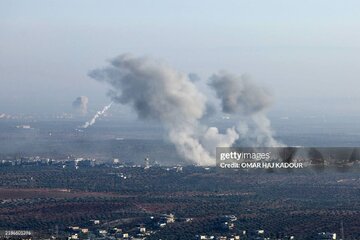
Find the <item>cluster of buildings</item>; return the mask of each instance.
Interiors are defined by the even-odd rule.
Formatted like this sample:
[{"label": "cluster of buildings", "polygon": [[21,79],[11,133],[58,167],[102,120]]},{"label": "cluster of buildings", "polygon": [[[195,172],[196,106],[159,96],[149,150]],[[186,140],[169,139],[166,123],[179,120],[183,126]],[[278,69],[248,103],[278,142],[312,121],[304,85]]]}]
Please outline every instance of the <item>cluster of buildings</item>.
[{"label": "cluster of buildings", "polygon": [[[145,240],[150,236],[160,231],[168,225],[177,222],[185,222],[190,223],[194,220],[190,218],[175,218],[174,214],[164,214],[157,217],[152,216],[149,221],[131,226],[126,226],[126,229],[118,226],[110,227],[105,227],[109,225],[98,220],[91,220],[89,227],[70,226],[66,231],[68,240],[87,239],[95,239],[100,240],[100,239],[123,240]],[[245,230],[239,231],[233,231],[237,218],[233,215],[227,215],[220,217],[218,223],[221,230],[219,234],[214,235],[198,234],[194,236],[193,240],[271,240],[275,238],[269,236],[269,234],[264,229],[260,229],[249,231]],[[342,238],[337,238],[337,233],[327,232],[320,232],[312,239],[321,240],[331,240],[344,239]],[[292,240],[299,239],[292,235],[284,235],[275,239],[278,240]]]},{"label": "cluster of buildings", "polygon": [[67,159],[62,159],[58,160],[44,157],[36,156],[32,156],[34,157],[26,157],[10,158],[0,159],[0,165],[3,166],[43,166],[50,165],[59,166],[63,168],[73,168],[77,169],[81,167],[93,167],[97,164],[96,163],[95,159],[73,158],[68,157]]},{"label": "cluster of buildings", "polygon": [[[103,239],[126,240],[144,240],[171,224],[177,222],[183,222],[190,223],[194,220],[191,218],[175,218],[175,214],[163,214],[157,217],[154,216],[150,217],[150,220],[132,227],[127,226],[127,231],[118,226],[110,228],[106,228],[107,224],[100,224],[100,220],[91,220],[92,227],[86,227],[72,226],[67,229],[68,235],[68,240],[79,239]],[[265,230],[259,229],[250,233],[244,230],[236,234],[231,234],[232,231],[227,230],[234,230],[234,225],[237,220],[236,216],[232,215],[226,215],[219,218],[218,225],[225,234],[217,235],[218,236],[200,234],[194,236],[193,240],[229,240],[252,239],[260,239],[265,240],[270,238],[265,237]],[[295,239],[293,236],[282,239]]]},{"label": "cluster of buildings", "polygon": [[[247,231],[243,231],[239,234],[224,234],[219,236],[209,235],[196,235],[195,238],[197,240],[250,240],[272,240],[275,238],[267,237],[265,234],[265,230],[261,229],[258,230],[250,232],[252,233],[247,233]],[[316,235],[311,239],[318,240],[342,240],[345,238],[337,238],[337,234],[336,233],[328,232],[321,232]],[[276,240],[290,240],[301,239],[299,238],[295,238],[297,237],[291,235],[289,236],[277,237]]]},{"label": "cluster of buildings", "polygon": [[[137,239],[145,239],[145,237],[150,235],[150,231],[148,233],[145,227],[141,227],[137,228],[137,233],[136,233],[132,235],[120,228],[114,227],[115,228],[106,229],[102,227],[97,228],[93,226],[88,228],[89,227],[84,228],[77,226],[72,226],[67,229],[68,236],[68,240],[85,239],[114,239],[118,240]],[[93,224],[97,225],[96,221],[100,222],[99,220],[95,220]]]},{"label": "cluster of buildings", "polygon": [[175,216],[172,214],[165,214],[158,217],[150,217],[150,220],[132,227],[127,226],[126,230],[118,226],[110,227],[105,223],[103,223],[99,220],[91,220],[89,226],[85,227],[76,226],[72,226],[68,227],[66,231],[68,240],[85,239],[98,239],[129,240],[144,240],[151,235],[155,233],[168,225],[175,222]]}]

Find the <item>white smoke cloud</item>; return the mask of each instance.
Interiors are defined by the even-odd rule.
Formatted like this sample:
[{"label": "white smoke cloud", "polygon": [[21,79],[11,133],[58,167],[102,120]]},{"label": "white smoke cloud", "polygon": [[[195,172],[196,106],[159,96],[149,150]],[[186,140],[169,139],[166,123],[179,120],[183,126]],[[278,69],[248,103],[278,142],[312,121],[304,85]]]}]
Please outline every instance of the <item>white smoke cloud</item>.
[{"label": "white smoke cloud", "polygon": [[[152,60],[147,58],[136,58],[130,55],[121,55],[110,62],[110,66],[90,72],[88,75],[97,80],[109,84],[112,88],[109,94],[113,101],[118,103],[125,104],[132,106],[140,119],[156,119],[162,123],[167,133],[168,138],[175,146],[177,150],[184,158],[201,165],[211,165],[215,163],[215,157],[213,153],[213,147],[217,144],[227,144],[232,145],[233,141],[238,137],[231,129],[225,134],[220,134],[217,129],[212,128],[208,129],[200,124],[199,119],[201,119],[206,111],[206,103],[207,99],[196,87],[187,74],[181,73],[161,62]],[[212,150],[207,149],[211,145]]]},{"label": "white smoke cloud", "polygon": [[72,106],[83,115],[85,115],[86,114],[88,110],[87,111],[88,107],[88,101],[89,103],[88,97],[84,96],[80,96],[78,97],[73,101]]},{"label": "white smoke cloud", "polygon": [[227,147],[232,146],[235,141],[239,138],[239,134],[236,132],[235,128],[228,128],[225,135],[218,132],[220,131],[215,127],[209,127],[201,139],[202,146],[203,144],[206,149],[209,149],[209,151],[212,155],[216,155],[216,147]]},{"label": "white smoke cloud", "polygon": [[233,75],[225,72],[221,72],[212,76],[209,84],[215,91],[217,96],[221,102],[223,112],[229,114],[236,114],[241,116],[236,128],[239,135],[237,145],[252,147],[278,147],[283,145],[274,139],[270,121],[266,115],[266,110],[272,103],[273,99],[270,93],[263,88],[256,85],[246,77]]},{"label": "white smoke cloud", "polygon": [[271,127],[271,123],[265,114],[261,113],[257,113],[247,118],[240,120],[239,121],[236,127],[237,131],[239,135],[239,139],[237,140],[237,144],[242,146],[251,147],[284,147],[285,145],[277,141],[273,136],[274,133]]},{"label": "white smoke cloud", "polygon": [[89,121],[84,124],[84,125],[80,127],[83,128],[87,128],[93,125],[99,117],[106,113],[113,103],[111,102],[110,104],[104,107],[101,111],[97,111],[93,118]]}]

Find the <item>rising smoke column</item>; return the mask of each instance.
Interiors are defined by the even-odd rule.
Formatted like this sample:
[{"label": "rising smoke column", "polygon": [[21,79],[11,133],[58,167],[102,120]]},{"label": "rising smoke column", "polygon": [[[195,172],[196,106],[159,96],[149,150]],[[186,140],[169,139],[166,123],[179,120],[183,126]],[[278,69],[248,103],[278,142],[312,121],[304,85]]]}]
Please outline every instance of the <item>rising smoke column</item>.
[{"label": "rising smoke column", "polygon": [[89,121],[84,124],[84,125],[80,127],[83,128],[87,128],[93,125],[99,117],[106,113],[113,103],[111,102],[110,104],[104,107],[101,111],[97,111],[93,118]]},{"label": "rising smoke column", "polygon": [[144,120],[153,119],[160,121],[163,125],[167,133],[167,137],[175,146],[177,150],[184,158],[202,165],[210,165],[215,163],[214,154],[206,148],[207,145],[226,146],[230,145],[239,137],[233,128],[228,130],[226,134],[220,134],[217,129],[211,128],[209,129],[199,123],[199,119],[203,116],[206,109],[206,97],[201,93],[198,90],[187,74],[181,73],[161,62],[152,60],[147,58],[136,58],[130,55],[126,54],[118,57],[110,61],[110,66],[90,72],[89,76],[97,80],[109,84],[112,88],[108,94],[114,102],[132,106],[139,118]]},{"label": "rising smoke column", "polygon": [[263,88],[256,85],[249,79],[244,76],[238,76],[225,72],[220,72],[217,74],[213,74],[210,78],[209,86],[213,88],[216,93],[216,96],[220,99],[223,112],[229,114],[236,114],[240,119],[238,123],[237,130],[240,136],[238,141],[240,145],[251,147],[273,147],[282,146],[282,144],[278,143],[273,137],[270,120],[267,118],[265,110],[271,105],[273,100],[271,94]]},{"label": "rising smoke column", "polygon": [[73,101],[72,106],[83,115],[85,115],[87,112],[88,100],[89,102],[88,97],[84,96],[80,96],[78,97]]}]

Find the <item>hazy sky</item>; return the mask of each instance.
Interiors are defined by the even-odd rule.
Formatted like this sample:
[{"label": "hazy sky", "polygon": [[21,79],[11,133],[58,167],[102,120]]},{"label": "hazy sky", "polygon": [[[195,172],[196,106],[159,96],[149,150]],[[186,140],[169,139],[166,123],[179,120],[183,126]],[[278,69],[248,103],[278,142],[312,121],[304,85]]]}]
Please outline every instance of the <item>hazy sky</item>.
[{"label": "hazy sky", "polygon": [[360,30],[360,0],[337,1],[329,0],[284,0],[212,1],[208,0],[186,1],[182,0],[132,1],[99,1],[84,0],[70,1],[0,0],[0,112],[56,112],[71,110],[71,104],[76,97],[83,95],[89,96],[89,108],[97,108],[108,103],[105,86],[87,77],[88,71],[105,65],[107,60],[125,52],[129,52],[139,56],[148,55],[165,61],[184,72],[196,72],[204,79],[216,71],[223,69],[239,74],[247,73],[256,81],[266,86],[274,93],[276,100],[274,108],[285,113],[293,111],[353,112],[360,113]]}]

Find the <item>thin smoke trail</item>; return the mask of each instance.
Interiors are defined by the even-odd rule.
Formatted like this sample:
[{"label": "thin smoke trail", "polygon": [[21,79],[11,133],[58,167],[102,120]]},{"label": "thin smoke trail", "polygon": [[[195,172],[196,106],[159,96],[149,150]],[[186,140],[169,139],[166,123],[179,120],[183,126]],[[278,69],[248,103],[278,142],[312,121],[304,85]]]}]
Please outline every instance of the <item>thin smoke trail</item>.
[{"label": "thin smoke trail", "polygon": [[105,106],[102,110],[97,112],[91,120],[87,122],[82,126],[80,127],[85,129],[93,125],[99,117],[106,113],[113,103],[112,101],[109,105]]}]

